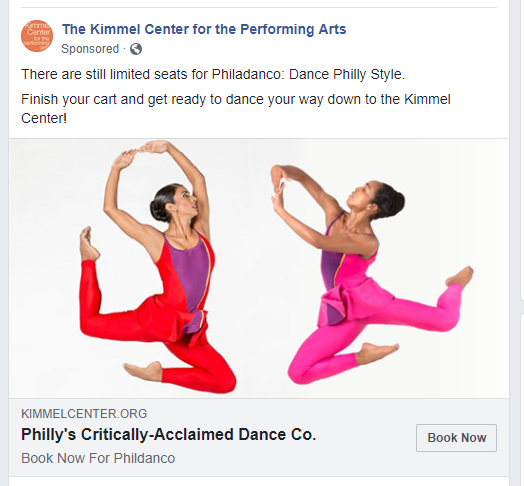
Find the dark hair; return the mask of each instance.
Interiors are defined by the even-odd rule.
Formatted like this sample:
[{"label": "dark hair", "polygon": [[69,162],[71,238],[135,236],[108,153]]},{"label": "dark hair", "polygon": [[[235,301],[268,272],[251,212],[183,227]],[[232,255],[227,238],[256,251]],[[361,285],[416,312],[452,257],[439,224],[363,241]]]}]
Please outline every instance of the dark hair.
[{"label": "dark hair", "polygon": [[165,206],[170,203],[174,203],[174,197],[177,189],[182,186],[179,184],[173,183],[162,188],[157,192],[154,199],[150,204],[150,210],[153,218],[159,221],[166,222],[170,222],[171,218],[170,214],[167,211]]},{"label": "dark hair", "polygon": [[372,219],[378,219],[393,216],[395,215],[403,209],[405,204],[405,198],[403,194],[397,191],[387,184],[383,183],[382,184],[381,188],[375,192],[375,194],[372,203],[377,205],[379,209],[378,213],[373,215]]}]

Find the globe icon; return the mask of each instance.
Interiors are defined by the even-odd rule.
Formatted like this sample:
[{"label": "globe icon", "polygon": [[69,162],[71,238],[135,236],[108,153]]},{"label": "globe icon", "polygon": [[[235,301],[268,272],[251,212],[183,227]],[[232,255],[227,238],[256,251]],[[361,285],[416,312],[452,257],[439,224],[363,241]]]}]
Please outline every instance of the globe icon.
[{"label": "globe icon", "polygon": [[137,55],[141,54],[142,50],[142,48],[141,44],[137,43],[133,43],[130,47],[130,50],[133,55]]}]

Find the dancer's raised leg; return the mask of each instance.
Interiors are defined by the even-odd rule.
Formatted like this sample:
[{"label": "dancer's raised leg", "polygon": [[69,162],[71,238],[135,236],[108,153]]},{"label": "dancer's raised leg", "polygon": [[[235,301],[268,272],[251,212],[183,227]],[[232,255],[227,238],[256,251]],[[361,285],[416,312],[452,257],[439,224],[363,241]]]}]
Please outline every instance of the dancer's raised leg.
[{"label": "dancer's raised leg", "polygon": [[458,322],[460,316],[461,298],[462,292],[465,286],[471,281],[473,274],[471,267],[466,267],[457,274],[447,279],[446,284],[448,287],[438,300],[436,307],[426,305],[411,301],[400,299],[395,299],[385,307],[372,316],[365,319],[366,323],[404,325],[430,331],[445,332],[454,328]]},{"label": "dancer's raised leg", "polygon": [[96,261],[101,254],[91,245],[91,227],[86,227],[80,235],[80,249],[82,261],[82,271],[80,285],[80,327],[82,332],[87,335],[99,338],[123,341],[155,342],[157,339],[144,330],[138,321],[136,311],[107,314],[100,314],[102,296],[98,283],[96,269]]},{"label": "dancer's raised leg", "polygon": [[81,257],[82,261],[90,260],[95,261],[101,256],[98,250],[91,245],[91,229],[88,225],[81,233],[80,238],[80,249]]},{"label": "dancer's raised leg", "polygon": [[454,283],[459,284],[464,289],[469,283],[472,280],[474,271],[471,266],[467,266],[455,275],[448,278],[445,283],[448,287]]}]

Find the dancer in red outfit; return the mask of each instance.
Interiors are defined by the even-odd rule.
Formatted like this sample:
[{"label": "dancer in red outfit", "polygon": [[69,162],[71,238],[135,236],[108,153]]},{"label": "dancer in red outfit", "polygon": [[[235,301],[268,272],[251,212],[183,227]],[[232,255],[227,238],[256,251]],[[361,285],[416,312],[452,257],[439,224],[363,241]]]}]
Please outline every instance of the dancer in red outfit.
[{"label": "dancer in red outfit", "polygon": [[[380,323],[411,326],[422,330],[443,332],[451,330],[458,323],[462,291],[472,278],[473,270],[469,266],[446,281],[447,288],[434,307],[396,298],[366,275],[367,268],[374,262],[380,245],[371,225],[373,220],[393,216],[403,209],[405,197],[386,184],[372,180],[357,189],[348,197],[347,202],[350,212],[345,212],[333,197],[325,193],[318,183],[299,168],[291,166],[273,166],[271,173],[275,194],[273,201],[275,211],[294,232],[308,243],[322,250],[321,269],[327,292],[322,296],[318,328],[301,346],[289,368],[289,376],[296,384],[308,384],[378,360],[396,351],[399,346],[376,346],[366,342],[358,353],[338,354],[353,342],[368,324]],[[325,212],[327,228],[326,234],[319,233],[292,216],[284,208],[282,179],[299,181]]]},{"label": "dancer in red outfit", "polygon": [[[104,210],[115,223],[129,236],[143,245],[157,266],[163,283],[163,293],[147,298],[137,310],[118,313],[100,314],[101,294],[98,284],[95,263],[101,254],[90,243],[91,231],[89,227],[82,232],[80,246],[82,261],[82,272],[80,288],[80,320],[82,333],[93,337],[123,341],[163,342],[174,355],[192,367],[186,368],[162,368],[159,362],[154,362],[145,368],[127,364],[123,367],[132,375],[146,380],[174,384],[196,390],[217,393],[229,393],[235,388],[236,378],[224,358],[208,343],[206,336],[207,323],[204,305],[208,292],[211,273],[214,265],[214,254],[209,241],[209,205],[206,185],[204,177],[185,155],[167,141],[148,142],[139,149],[124,152],[114,161],[106,187]],[[117,193],[120,172],[131,164],[137,152],[169,153],[193,185],[194,195],[179,184],[172,184],[159,190],[150,206],[153,217],[169,224],[167,231],[163,234],[151,226],[139,223],[127,213],[118,208]]]}]

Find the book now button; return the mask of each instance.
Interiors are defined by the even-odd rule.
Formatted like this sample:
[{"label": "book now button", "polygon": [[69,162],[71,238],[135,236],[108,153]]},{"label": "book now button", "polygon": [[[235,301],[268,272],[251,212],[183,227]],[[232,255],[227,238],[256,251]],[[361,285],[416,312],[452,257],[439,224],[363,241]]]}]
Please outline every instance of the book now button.
[{"label": "book now button", "polygon": [[493,424],[419,424],[417,427],[417,439],[416,448],[417,452],[496,452],[497,448],[497,426]]}]

